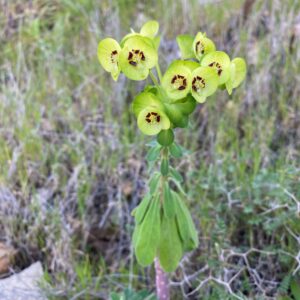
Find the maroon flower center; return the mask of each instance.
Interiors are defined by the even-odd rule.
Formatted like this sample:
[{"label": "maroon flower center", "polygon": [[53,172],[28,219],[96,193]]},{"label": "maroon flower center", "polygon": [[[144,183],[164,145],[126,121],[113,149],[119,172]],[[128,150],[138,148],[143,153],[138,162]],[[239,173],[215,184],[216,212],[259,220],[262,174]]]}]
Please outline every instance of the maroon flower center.
[{"label": "maroon flower center", "polygon": [[155,122],[159,123],[161,119],[161,117],[158,113],[154,112],[149,112],[146,116],[145,120],[146,120],[147,123],[157,123]]},{"label": "maroon flower center", "polygon": [[204,44],[200,41],[197,41],[196,45],[195,46],[196,53],[199,53],[204,54],[205,52],[205,48]]},{"label": "maroon flower center", "polygon": [[222,67],[218,62],[213,62],[207,66],[212,67],[216,69],[218,75],[221,76],[222,72],[223,72]]},{"label": "maroon flower center", "polygon": [[131,49],[133,50],[129,51],[128,58],[128,62],[133,66],[137,66],[140,61],[145,61],[145,56],[143,52],[143,51],[136,49]]},{"label": "maroon flower center", "polygon": [[202,77],[198,76],[194,77],[194,78],[192,82],[192,89],[196,92],[197,92],[202,89],[205,88],[206,84],[205,81]]},{"label": "maroon flower center", "polygon": [[174,76],[171,81],[171,83],[175,89],[179,90],[182,91],[180,90],[185,90],[187,86],[187,78],[186,80],[185,76],[181,75],[177,74],[179,75],[174,75]]},{"label": "maroon flower center", "polygon": [[112,51],[111,56],[111,61],[113,64],[118,63],[117,60],[118,55],[118,51],[117,50],[113,50],[115,51]]}]

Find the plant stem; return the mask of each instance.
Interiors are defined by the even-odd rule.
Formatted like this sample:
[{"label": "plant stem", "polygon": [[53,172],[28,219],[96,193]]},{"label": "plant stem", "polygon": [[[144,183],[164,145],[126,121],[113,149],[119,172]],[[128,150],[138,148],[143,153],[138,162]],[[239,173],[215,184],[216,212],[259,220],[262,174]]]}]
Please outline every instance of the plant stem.
[{"label": "plant stem", "polygon": [[[167,273],[161,268],[158,257],[155,260],[156,281],[156,292],[158,300],[169,300],[170,298],[170,290],[169,279]],[[164,148],[161,154],[161,159],[169,159],[169,152],[167,148]],[[161,194],[163,195],[164,183],[168,180],[167,177],[169,176],[165,175],[167,176],[162,176],[162,187],[161,185],[162,190]]]},{"label": "plant stem", "polygon": [[159,64],[156,64],[156,68],[158,77],[160,82],[162,81],[162,75]]},{"label": "plant stem", "polygon": [[170,289],[168,276],[162,269],[159,263],[159,261],[157,257],[155,260],[156,281],[156,292],[158,300],[170,300]]},{"label": "plant stem", "polygon": [[152,80],[154,84],[155,84],[158,88],[159,84],[157,79],[151,70],[150,71],[149,73]]}]

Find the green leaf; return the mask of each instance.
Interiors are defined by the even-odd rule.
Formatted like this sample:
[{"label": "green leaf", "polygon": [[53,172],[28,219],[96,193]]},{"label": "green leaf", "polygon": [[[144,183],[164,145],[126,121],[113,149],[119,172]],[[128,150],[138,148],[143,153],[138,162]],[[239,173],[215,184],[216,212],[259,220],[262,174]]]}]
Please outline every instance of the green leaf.
[{"label": "green leaf", "polygon": [[172,194],[174,199],[176,210],[176,219],[180,236],[183,242],[183,246],[185,251],[190,251],[198,247],[199,242],[198,238],[198,234],[191,216],[189,211],[179,195],[177,193],[173,192]]},{"label": "green leaf", "polygon": [[155,37],[153,40],[153,44],[155,49],[158,50],[160,45],[161,39],[161,37],[159,36]]},{"label": "green leaf", "polygon": [[175,220],[175,218],[168,218],[164,215],[162,219],[161,230],[161,234],[159,246],[158,250],[158,254],[161,267],[166,272],[170,272],[175,271],[177,267],[182,256],[183,252],[181,241],[178,232]]},{"label": "green leaf", "polygon": [[141,225],[137,224],[135,224],[134,232],[133,233],[132,238],[132,242],[135,249],[136,245],[136,244],[139,238],[140,233],[140,229]]},{"label": "green leaf", "polygon": [[195,56],[193,49],[193,44],[194,38],[190,35],[178,35],[176,39],[181,53],[181,58],[184,59],[194,58]]},{"label": "green leaf", "polygon": [[169,146],[169,150],[171,155],[176,158],[178,158],[182,157],[183,153],[183,152],[181,148],[177,143],[173,143],[173,144]]},{"label": "green leaf", "polygon": [[161,175],[160,173],[155,173],[152,177],[149,182],[150,193],[153,195],[155,194],[158,188],[158,185],[160,181]]},{"label": "green leaf", "polygon": [[168,146],[172,144],[174,140],[174,134],[172,129],[167,129],[169,130],[163,130],[158,134],[157,139],[158,143],[163,146]]},{"label": "green leaf", "polygon": [[173,104],[182,114],[187,115],[191,114],[195,109],[196,107],[196,102],[194,98],[189,94],[184,98],[177,101]]},{"label": "green leaf", "polygon": [[169,171],[169,160],[164,158],[163,160],[162,158],[161,166],[160,171],[161,169],[161,173],[163,176],[167,176]]},{"label": "green leaf", "polygon": [[142,27],[140,33],[144,36],[146,36],[150,38],[154,38],[157,34],[159,29],[159,23],[156,21],[152,20],[145,23]]},{"label": "green leaf", "polygon": [[112,294],[111,292],[110,299],[113,300],[121,300],[121,297],[123,297],[118,294],[113,292]]},{"label": "green leaf", "polygon": [[149,207],[150,201],[152,197],[150,196],[152,195],[147,194],[142,200],[136,209],[134,213],[135,219],[138,224],[142,223],[143,220]]},{"label": "green leaf", "polygon": [[159,145],[152,147],[148,152],[146,156],[146,160],[149,162],[156,161],[158,158],[160,154],[161,148],[161,146]]},{"label": "green leaf", "polygon": [[300,300],[300,280],[298,280],[295,278],[293,278],[291,282],[291,290],[293,295],[296,300]]},{"label": "green leaf", "polygon": [[178,127],[182,128],[186,127],[188,123],[188,119],[187,116],[185,116],[177,105],[173,104],[165,103],[165,106],[166,112],[171,122],[174,126],[174,127]]},{"label": "green leaf", "polygon": [[170,168],[170,174],[174,179],[180,183],[183,182],[183,178],[181,174],[175,169],[174,168]]},{"label": "green leaf", "polygon": [[173,218],[175,215],[175,210],[174,201],[172,197],[172,195],[168,182],[166,182],[164,183],[163,196],[163,205],[164,213],[167,218]]},{"label": "green leaf", "polygon": [[152,263],[155,257],[160,238],[160,225],[161,221],[160,218],[160,205],[159,198],[154,198],[151,202],[147,213],[141,225],[140,225],[138,237],[135,244],[135,252],[137,259],[138,263],[143,266],[146,266]]}]

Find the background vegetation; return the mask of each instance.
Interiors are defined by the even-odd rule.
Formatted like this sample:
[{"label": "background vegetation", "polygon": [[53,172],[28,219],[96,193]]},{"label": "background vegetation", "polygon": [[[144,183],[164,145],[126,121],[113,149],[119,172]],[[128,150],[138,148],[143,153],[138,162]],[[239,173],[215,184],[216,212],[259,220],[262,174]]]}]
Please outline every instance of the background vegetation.
[{"label": "background vegetation", "polygon": [[20,270],[37,260],[41,260],[46,271],[44,288],[50,299],[108,299],[110,293],[146,289],[151,292],[154,288],[153,267],[143,269],[137,265],[131,246],[133,223],[130,213],[145,192],[145,182],[148,176],[145,160],[145,139],[138,131],[130,106],[136,91],[142,89],[144,82],[129,82],[122,75],[116,84],[97,62],[96,51],[99,40],[109,35],[119,40],[131,27],[138,30],[144,21],[154,18],[160,22],[162,37],[160,62],[165,68],[170,60],[180,56],[175,40],[177,34],[204,31],[216,42],[217,46],[234,56],[246,57],[249,68],[247,82],[230,96],[221,91],[195,112],[190,132],[178,130],[178,141],[191,151],[180,163],[178,170],[184,175],[188,197],[187,201],[199,230],[200,245],[198,250],[187,255],[172,278],[173,299],[300,299],[295,293],[300,267],[300,151],[300,2],[296,0],[230,0],[218,1],[210,0],[109,1],[77,0],[31,0],[0,0],[0,239],[18,249],[14,270]]}]

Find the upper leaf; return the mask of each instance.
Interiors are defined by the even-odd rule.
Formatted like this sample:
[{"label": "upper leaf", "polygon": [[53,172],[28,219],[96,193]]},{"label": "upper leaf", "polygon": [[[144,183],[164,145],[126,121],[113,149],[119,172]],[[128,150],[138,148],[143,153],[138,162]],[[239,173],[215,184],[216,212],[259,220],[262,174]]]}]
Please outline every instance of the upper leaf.
[{"label": "upper leaf", "polygon": [[193,49],[193,44],[194,38],[190,35],[178,35],[176,39],[181,53],[181,58],[183,59],[187,59],[194,58],[195,56]]},{"label": "upper leaf", "polygon": [[154,38],[157,34],[159,29],[159,23],[156,21],[152,20],[145,23],[142,27],[140,33],[144,36],[146,36],[150,38]]}]

